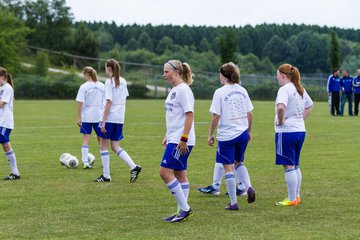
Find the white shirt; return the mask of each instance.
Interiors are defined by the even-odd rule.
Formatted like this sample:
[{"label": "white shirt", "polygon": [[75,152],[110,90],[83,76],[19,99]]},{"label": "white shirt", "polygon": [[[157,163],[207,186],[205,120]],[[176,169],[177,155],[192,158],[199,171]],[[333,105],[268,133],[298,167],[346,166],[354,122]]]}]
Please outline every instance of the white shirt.
[{"label": "white shirt", "polygon": [[100,117],[104,99],[105,91],[105,89],[104,84],[99,81],[95,82],[85,82],[85,83],[81,85],[76,98],[76,101],[79,102],[83,103],[82,114],[81,112],[82,122],[95,123],[99,122]]},{"label": "white shirt", "polygon": [[275,106],[275,120],[278,120],[277,113],[277,106],[280,102],[285,105],[285,116],[284,124],[280,126],[275,126],[275,132],[304,132],[306,131],[305,127],[305,123],[303,117],[304,110],[311,107],[314,104],[310,97],[304,89],[303,98],[299,95],[293,83],[289,83],[279,88],[276,99]]},{"label": "white shirt", "polygon": [[237,84],[232,84],[230,85],[225,85],[215,91],[210,109],[210,112],[219,115],[220,119],[217,132],[217,140],[222,141],[228,141],[233,139],[237,137],[249,128],[248,122],[247,113],[253,111],[253,106],[250,99],[246,89]]},{"label": "white shirt", "polygon": [[[167,97],[165,102],[166,118],[166,126],[167,130],[166,135],[167,139],[167,143],[179,144],[184,129],[186,117],[187,112],[194,112],[194,96],[189,86],[185,83],[182,83],[177,86],[172,88]],[[191,129],[189,133],[187,145],[189,146],[195,146],[195,135],[194,122],[193,120]]]},{"label": "white shirt", "polygon": [[5,103],[3,107],[1,108],[0,109],[0,127],[3,127],[9,129],[13,129],[14,127],[13,105],[14,93],[14,91],[10,84],[6,83],[4,85],[0,87],[0,101],[4,102]]},{"label": "white shirt", "polygon": [[[127,84],[125,79],[120,77],[120,84],[116,89],[114,79],[107,79],[105,82],[105,100],[109,100],[112,102],[109,113],[107,117],[106,122],[112,123],[123,124],[125,119],[126,101],[126,99],[129,95],[127,87]],[[101,116],[101,121],[103,116],[105,107],[106,101],[104,101],[104,107]]]}]

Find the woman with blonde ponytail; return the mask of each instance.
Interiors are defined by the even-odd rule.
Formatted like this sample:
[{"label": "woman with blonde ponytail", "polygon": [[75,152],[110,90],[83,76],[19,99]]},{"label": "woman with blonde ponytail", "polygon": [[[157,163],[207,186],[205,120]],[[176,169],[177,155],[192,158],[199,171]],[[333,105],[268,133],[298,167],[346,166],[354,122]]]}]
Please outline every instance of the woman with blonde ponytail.
[{"label": "woman with blonde ponytail", "polygon": [[299,167],[300,161],[300,155],[303,143],[305,139],[306,132],[304,120],[309,116],[313,106],[313,102],[301,84],[300,72],[297,68],[288,64],[282,64],[277,70],[277,79],[281,87],[279,88],[275,104],[275,132],[276,160],[276,165],[283,165],[285,172],[285,176],[288,192],[288,197],[282,201],[275,203],[280,206],[296,206],[300,204],[300,188],[302,179],[302,175]]},{"label": "woman with blonde ponytail", "polygon": [[16,180],[21,178],[18,170],[15,153],[12,149],[10,142],[10,134],[14,126],[13,106],[14,94],[14,85],[12,77],[10,73],[4,68],[0,67],[0,142],[2,145],[9,163],[11,167],[11,171],[10,175],[3,179],[6,180]]}]

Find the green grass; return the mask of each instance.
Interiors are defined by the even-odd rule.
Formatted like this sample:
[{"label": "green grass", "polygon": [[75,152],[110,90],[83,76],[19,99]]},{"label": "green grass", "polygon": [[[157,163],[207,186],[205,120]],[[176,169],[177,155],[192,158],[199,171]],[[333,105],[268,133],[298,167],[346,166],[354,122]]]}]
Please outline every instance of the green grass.
[{"label": "green grass", "polygon": [[[256,203],[249,205],[244,198],[239,199],[241,209],[237,212],[228,212],[223,209],[229,201],[225,194],[225,183],[220,197],[204,196],[195,190],[212,182],[215,149],[207,146],[206,141],[210,116],[208,112],[210,101],[197,101],[195,108],[197,144],[189,159],[190,201],[195,216],[185,223],[169,225],[160,219],[175,211],[175,201],[158,175],[159,164],[163,153],[161,143],[165,130],[163,100],[128,100],[124,132],[125,138],[120,144],[144,170],[136,184],[129,183],[129,168],[112,153],[111,158],[112,183],[92,183],[93,179],[101,174],[101,166],[94,139],[89,150],[97,156],[94,170],[72,169],[61,167],[58,159],[61,153],[69,152],[80,158],[81,136],[76,125],[75,101],[15,101],[15,128],[11,138],[23,179],[11,182],[0,181],[0,239],[358,239],[360,235],[359,204],[360,187],[359,140],[359,118],[354,117],[330,118],[327,103],[316,103],[312,114],[306,123],[308,131],[302,154],[301,163],[303,175],[302,204],[297,207],[284,208],[275,206],[275,202],[287,196],[282,167],[274,165],[274,132],[273,128],[274,112],[273,102],[255,102],[253,134],[253,140],[248,147],[245,161],[257,194]],[[9,172],[9,167],[3,154],[0,173],[5,177]]]}]

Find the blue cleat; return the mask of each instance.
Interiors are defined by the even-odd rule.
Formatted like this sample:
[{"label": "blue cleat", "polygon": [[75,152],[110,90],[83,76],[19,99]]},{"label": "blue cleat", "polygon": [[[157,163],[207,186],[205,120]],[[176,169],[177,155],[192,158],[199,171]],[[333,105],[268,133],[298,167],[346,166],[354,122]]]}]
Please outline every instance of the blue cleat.
[{"label": "blue cleat", "polygon": [[199,188],[198,190],[203,193],[205,194],[216,195],[216,196],[220,195],[220,191],[219,189],[215,189],[212,185],[207,186],[209,187]]},{"label": "blue cleat", "polygon": [[180,222],[178,223],[185,221],[190,218],[193,214],[193,212],[191,208],[187,211],[185,211],[181,210],[179,214],[170,221],[170,223],[175,223]]}]

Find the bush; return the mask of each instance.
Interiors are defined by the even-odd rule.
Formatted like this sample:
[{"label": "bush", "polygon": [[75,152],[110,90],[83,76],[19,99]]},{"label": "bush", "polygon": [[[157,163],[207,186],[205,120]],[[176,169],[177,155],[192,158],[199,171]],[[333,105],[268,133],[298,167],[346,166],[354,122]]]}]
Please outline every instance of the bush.
[{"label": "bush", "polygon": [[148,97],[146,96],[149,91],[149,89],[145,86],[147,85],[137,83],[133,83],[128,85],[129,97],[130,98],[143,99]]},{"label": "bush", "polygon": [[49,65],[49,60],[48,55],[47,53],[43,51],[39,51],[37,54],[36,59],[36,73],[41,76],[47,76]]}]

